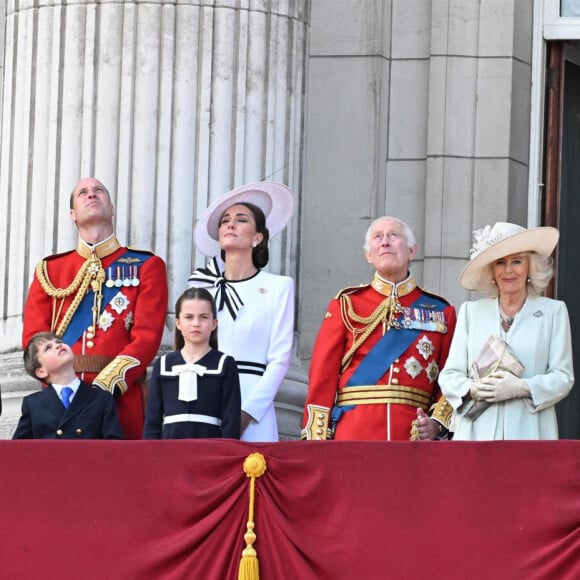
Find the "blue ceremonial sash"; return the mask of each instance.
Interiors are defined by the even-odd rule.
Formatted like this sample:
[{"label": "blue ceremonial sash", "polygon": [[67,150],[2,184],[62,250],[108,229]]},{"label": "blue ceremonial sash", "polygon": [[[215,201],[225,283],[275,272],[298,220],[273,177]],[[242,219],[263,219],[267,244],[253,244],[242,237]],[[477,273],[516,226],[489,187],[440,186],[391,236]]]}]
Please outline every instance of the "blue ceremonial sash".
[{"label": "blue ceremonial sash", "polygon": [[[404,326],[399,329],[391,328],[375,345],[361,362],[347,383],[345,387],[375,385],[397,358],[406,351],[422,332],[432,331],[427,326],[410,328]],[[423,310],[442,312],[448,304],[430,295],[422,295],[407,308],[416,308],[423,304]],[[354,404],[340,407],[334,406],[331,412],[331,420],[334,428],[344,413],[354,408]]]},{"label": "blue ceremonial sash", "polygon": [[[376,385],[377,381],[385,374],[395,359],[405,352],[413,343],[422,332],[426,332],[426,328],[405,328],[397,329],[391,328],[375,345],[361,362],[346,384],[347,387],[370,385]],[[413,302],[409,308],[417,308],[428,301],[431,308],[423,308],[424,310],[439,311],[445,310],[448,304],[430,295],[424,295]]]},{"label": "blue ceremonial sash", "polygon": [[[91,288],[87,293],[79,305],[62,338],[63,342],[72,347],[82,335],[85,330],[93,323],[93,319],[92,310],[94,302],[94,293]],[[128,259],[135,260],[134,267],[139,261],[139,267],[152,256],[149,254],[128,250],[116,259],[116,261],[106,268],[113,272],[116,267],[121,266],[127,266],[122,263]],[[103,304],[107,305],[111,301],[113,297],[122,287],[113,286],[109,287],[103,284],[102,288],[103,300]]]},{"label": "blue ceremonial sash", "polygon": [[[357,386],[374,385],[384,375],[386,371],[399,356],[406,351],[422,332],[427,332],[426,328],[405,328],[397,329],[391,328],[375,345],[359,365],[347,383],[346,387]],[[423,295],[408,308],[416,308],[428,301],[431,308],[423,310],[441,311],[448,307],[446,303],[431,296]]]}]

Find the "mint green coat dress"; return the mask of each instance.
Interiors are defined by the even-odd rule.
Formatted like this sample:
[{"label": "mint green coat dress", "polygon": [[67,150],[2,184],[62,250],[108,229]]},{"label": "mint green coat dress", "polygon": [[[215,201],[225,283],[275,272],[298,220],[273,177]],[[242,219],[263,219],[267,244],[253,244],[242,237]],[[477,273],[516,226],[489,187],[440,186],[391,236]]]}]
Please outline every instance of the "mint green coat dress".
[{"label": "mint green coat dress", "polygon": [[[506,334],[501,328],[498,298],[488,298],[464,303],[460,308],[456,327],[446,365],[439,376],[440,387],[455,410],[455,426],[454,439],[473,441],[507,439],[558,439],[558,431],[555,404],[566,397],[574,383],[570,322],[565,303],[545,297],[529,297]],[[469,388],[468,371],[491,334],[496,334],[507,342],[525,369],[522,376],[530,386],[531,398],[509,400],[491,405],[475,421],[464,416],[469,406],[464,404]]]}]

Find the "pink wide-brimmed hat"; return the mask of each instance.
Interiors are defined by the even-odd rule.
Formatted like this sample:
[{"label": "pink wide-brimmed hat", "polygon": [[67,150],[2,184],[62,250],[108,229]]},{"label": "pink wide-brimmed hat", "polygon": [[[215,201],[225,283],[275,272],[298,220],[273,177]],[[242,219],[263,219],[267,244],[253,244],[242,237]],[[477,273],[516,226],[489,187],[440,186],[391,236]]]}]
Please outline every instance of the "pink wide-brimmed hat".
[{"label": "pink wide-brimmed hat", "polygon": [[261,209],[264,213],[270,237],[274,237],[284,229],[292,217],[295,206],[295,193],[284,184],[264,181],[238,187],[228,192],[217,199],[199,216],[194,229],[194,243],[198,250],[209,258],[220,254],[219,238],[219,222],[225,210],[233,205],[245,202],[253,204]]},{"label": "pink wide-brimmed hat", "polygon": [[495,261],[503,257],[524,252],[534,252],[547,257],[554,251],[559,239],[559,231],[552,227],[539,227],[527,229],[516,224],[505,222],[498,222],[492,226],[488,225],[481,229],[474,231],[474,242],[470,252],[470,260],[463,270],[460,278],[461,284],[466,290],[478,291],[482,289],[485,268]]}]

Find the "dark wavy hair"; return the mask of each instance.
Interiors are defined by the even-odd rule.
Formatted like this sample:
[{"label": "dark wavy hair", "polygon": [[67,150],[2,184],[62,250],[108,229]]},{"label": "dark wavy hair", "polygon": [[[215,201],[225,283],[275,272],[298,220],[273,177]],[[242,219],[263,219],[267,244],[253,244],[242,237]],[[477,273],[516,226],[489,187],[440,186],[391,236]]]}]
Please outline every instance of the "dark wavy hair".
[{"label": "dark wavy hair", "polygon": [[[266,217],[262,210],[257,206],[248,202],[239,202],[234,205],[242,205],[248,208],[253,213],[256,228],[256,232],[262,234],[262,240],[257,246],[252,249],[252,261],[254,266],[258,269],[265,267],[269,261],[269,250],[268,246],[269,240],[269,231],[266,225]],[[221,257],[224,262],[226,261],[225,251],[221,250]]]},{"label": "dark wavy hair", "polygon": [[[198,300],[207,301],[210,305],[214,319],[217,319],[217,309],[215,301],[212,295],[207,289],[203,288],[192,287],[185,290],[177,300],[175,306],[175,317],[178,318],[181,312],[183,302],[189,300]],[[174,336],[174,350],[180,350],[185,346],[185,341],[182,332],[178,329],[176,324]],[[209,343],[210,347],[217,350],[218,348],[218,330],[216,326],[210,335]]]}]

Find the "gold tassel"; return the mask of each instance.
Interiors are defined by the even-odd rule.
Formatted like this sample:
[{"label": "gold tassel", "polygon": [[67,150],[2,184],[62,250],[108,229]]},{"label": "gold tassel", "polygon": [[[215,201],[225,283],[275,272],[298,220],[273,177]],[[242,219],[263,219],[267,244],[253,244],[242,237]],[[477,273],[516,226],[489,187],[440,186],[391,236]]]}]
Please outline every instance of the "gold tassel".
[{"label": "gold tassel", "polygon": [[246,457],[243,466],[244,471],[250,479],[250,489],[249,508],[247,528],[244,538],[246,546],[243,551],[239,569],[238,580],[259,580],[259,563],[257,557],[257,553],[253,546],[256,539],[256,535],[254,531],[254,502],[255,482],[256,478],[262,476],[265,472],[267,468],[265,459],[263,455],[256,452]]},{"label": "gold tassel", "polygon": [[412,421],[411,425],[410,436],[409,440],[413,441],[417,441],[421,439],[420,438],[418,428],[418,420],[416,419]]}]

